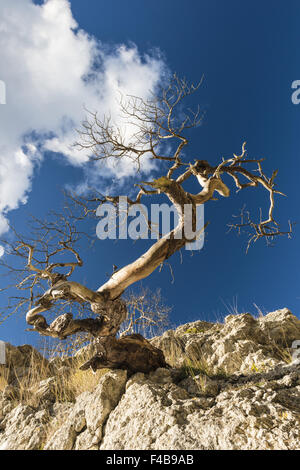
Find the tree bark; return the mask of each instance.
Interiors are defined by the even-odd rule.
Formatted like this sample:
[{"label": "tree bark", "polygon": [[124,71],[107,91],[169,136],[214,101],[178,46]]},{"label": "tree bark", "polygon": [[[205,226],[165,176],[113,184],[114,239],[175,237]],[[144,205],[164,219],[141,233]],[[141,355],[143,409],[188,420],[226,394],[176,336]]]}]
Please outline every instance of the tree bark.
[{"label": "tree bark", "polygon": [[140,334],[133,334],[122,337],[118,339],[114,336],[98,337],[95,342],[97,353],[88,361],[79,368],[83,370],[90,368],[94,371],[98,369],[106,368],[119,369],[126,369],[130,375],[136,372],[140,372],[147,373],[160,367],[169,367],[165,360],[164,355],[162,351],[154,346]]}]

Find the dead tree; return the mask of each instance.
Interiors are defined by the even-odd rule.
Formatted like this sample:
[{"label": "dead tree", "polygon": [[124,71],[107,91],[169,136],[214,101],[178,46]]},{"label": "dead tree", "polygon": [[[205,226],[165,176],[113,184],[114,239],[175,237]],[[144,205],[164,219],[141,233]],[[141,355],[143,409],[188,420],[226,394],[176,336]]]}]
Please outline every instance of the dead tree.
[{"label": "dead tree", "polygon": [[[195,228],[197,206],[212,201],[217,201],[216,196],[230,197],[230,180],[237,190],[261,187],[266,190],[270,201],[266,217],[253,222],[250,215],[231,228],[252,230],[248,243],[264,238],[269,241],[280,235],[291,235],[291,226],[283,233],[273,216],[275,195],[282,193],[277,190],[275,184],[276,171],[268,178],[262,168],[262,159],[248,158],[244,142],[241,153],[225,159],[215,166],[204,160],[186,161],[182,152],[188,144],[187,131],[198,126],[202,118],[200,111],[183,113],[182,102],[197,90],[198,86],[188,85],[186,81],[174,76],[167,87],[161,90],[151,99],[147,101],[137,97],[127,97],[120,102],[120,111],[131,131],[129,139],[114,123],[111,117],[99,118],[97,113],[89,112],[79,131],[79,139],[76,146],[85,151],[89,150],[92,160],[130,160],[137,170],[136,188],[136,199],[129,199],[129,206],[140,202],[142,198],[162,194],[176,207],[178,214],[178,225],[167,234],[158,239],[142,256],[113,273],[109,279],[95,291],[70,279],[75,269],[84,263],[74,246],[78,234],[67,219],[63,221],[63,229],[59,224],[54,228],[59,238],[57,246],[52,248],[47,239],[54,229],[46,223],[41,228],[47,235],[40,236],[39,243],[21,241],[11,248],[11,253],[26,260],[26,276],[16,285],[20,290],[30,289],[32,306],[26,314],[27,323],[39,334],[63,339],[80,332],[86,332],[93,336],[97,352],[82,368],[124,368],[132,372],[139,371],[146,372],[166,365],[163,354],[139,334],[116,337],[127,316],[126,305],[121,296],[128,287],[148,276],[188,242],[195,240],[199,234],[195,232],[193,239],[186,235],[187,226]],[[48,324],[43,314],[63,303],[85,305],[94,313],[94,317],[75,319],[71,313],[64,313]],[[92,198],[72,198],[82,210],[81,219],[95,212],[95,207],[104,202],[118,203],[118,195],[111,196],[97,194]],[[160,177],[146,182],[139,181],[138,172],[143,169],[143,161],[148,158],[155,160],[161,169]],[[191,193],[183,188],[183,183],[192,178],[196,179],[200,187],[199,193]],[[34,293],[44,282],[49,286],[43,293]],[[185,210],[186,205],[192,208],[188,216]],[[43,261],[39,256],[43,252]]]}]

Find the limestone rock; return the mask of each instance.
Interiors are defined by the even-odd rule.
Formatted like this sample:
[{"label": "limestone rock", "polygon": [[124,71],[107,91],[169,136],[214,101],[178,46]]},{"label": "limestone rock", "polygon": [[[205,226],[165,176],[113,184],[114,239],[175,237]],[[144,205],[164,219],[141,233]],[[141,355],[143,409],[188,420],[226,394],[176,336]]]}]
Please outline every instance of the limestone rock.
[{"label": "limestone rock", "polygon": [[3,396],[0,399],[0,430],[4,430],[5,428],[4,423],[2,426],[2,423],[4,419],[12,410],[15,406],[11,399]]},{"label": "limestone rock", "polygon": [[[276,372],[257,374],[247,377],[242,375],[233,379],[223,379],[219,394],[215,398],[197,397],[182,394],[180,388],[173,384],[161,384],[151,381],[149,376],[137,374],[128,381],[127,388],[118,405],[111,413],[106,424],[104,437],[100,446],[101,450],[133,449],[168,450],[222,450],[247,449],[251,450],[266,449],[299,449],[300,437],[300,366],[278,367]],[[275,379],[282,376],[280,380]]]},{"label": "limestone rock", "polygon": [[49,413],[45,410],[41,410],[37,412],[32,408],[25,405],[19,404],[6,416],[4,421],[1,426],[5,425],[5,431],[0,434],[0,450],[38,450],[42,448],[42,444],[45,438],[46,430],[46,426],[49,420]]},{"label": "limestone rock", "polygon": [[40,382],[39,383],[37,387],[33,392],[37,400],[41,402],[46,401],[55,402],[57,397],[57,393],[56,392],[58,384],[58,378],[54,377],[50,377],[50,378],[44,380]]},{"label": "limestone rock", "polygon": [[81,433],[79,434],[76,440],[75,446],[75,450],[98,450],[98,446],[97,444],[93,444],[93,436],[88,429],[86,429]]},{"label": "limestone rock", "polygon": [[[126,371],[120,370],[114,370],[106,374],[101,378],[97,387],[93,392],[84,392],[77,398],[73,409],[64,422],[47,442],[45,446],[45,450],[70,450],[74,448],[83,448],[82,446],[87,444],[89,438],[89,449],[98,444],[102,437],[103,426],[112,409],[118,404],[120,397],[124,391],[127,375]],[[84,436],[79,435],[82,431],[85,432]]]},{"label": "limestone rock", "polygon": [[178,385],[188,391],[189,394],[197,396],[201,395],[215,397],[218,393],[220,388],[219,381],[210,379],[209,377],[203,374],[198,375],[193,377],[188,377],[179,383]]},{"label": "limestone rock", "polygon": [[247,373],[265,371],[273,368],[278,364],[291,361],[291,349],[293,341],[300,338],[300,321],[286,308],[268,314],[264,317],[256,319],[249,314],[230,315],[225,318],[224,324],[217,324],[199,321],[180,326],[175,331],[169,330],[160,337],[153,338],[152,341],[155,346],[163,350],[167,362],[171,365],[177,367],[181,365],[191,365],[210,374],[232,374],[238,372]]}]

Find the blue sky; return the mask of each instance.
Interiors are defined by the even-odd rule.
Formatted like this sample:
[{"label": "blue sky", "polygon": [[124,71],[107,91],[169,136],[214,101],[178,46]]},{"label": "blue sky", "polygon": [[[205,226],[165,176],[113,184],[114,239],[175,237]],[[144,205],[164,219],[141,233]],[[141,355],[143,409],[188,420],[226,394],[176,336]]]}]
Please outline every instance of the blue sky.
[{"label": "blue sky", "polygon": [[[1,171],[4,203],[0,208],[4,216],[20,230],[24,230],[30,212],[38,217],[45,216],[48,210],[58,208],[63,203],[60,189],[68,185],[75,187],[87,179],[85,162],[66,154],[65,145],[71,138],[70,130],[62,132],[62,118],[70,116],[75,121],[82,111],[82,104],[94,94],[82,87],[81,76],[88,68],[83,59],[92,51],[91,38],[98,38],[103,56],[101,66],[111,71],[115,67],[125,68],[121,54],[115,52],[120,45],[135,52],[132,68],[128,72],[131,87],[133,66],[136,80],[145,73],[145,86],[155,81],[164,68],[195,82],[205,75],[203,84],[193,99],[195,104],[199,104],[207,111],[202,126],[192,132],[186,153],[192,161],[196,158],[215,163],[240,151],[242,143],[246,140],[249,157],[266,157],[265,168],[268,174],[278,167],[277,185],[288,197],[277,197],[275,215],[285,230],[288,220],[299,222],[299,201],[300,141],[299,137],[300,107],[291,103],[292,81],[300,79],[299,60],[299,29],[300,1],[272,1],[198,0],[128,1],[70,0],[73,18],[88,35],[73,43],[74,38],[65,37],[65,54],[56,63],[56,56],[61,54],[62,45],[58,43],[70,25],[70,16],[64,19],[64,12],[68,5],[67,0],[50,0],[46,18],[29,0],[15,0],[14,6],[0,7],[0,23],[12,25],[24,18],[24,31],[34,23],[32,30],[40,31],[15,59],[21,66],[14,68],[9,58],[15,54],[16,39],[8,27],[0,32],[0,77],[7,85],[7,105],[0,105],[0,117],[4,141],[7,135],[13,136],[0,149],[3,155],[2,166],[7,169],[11,162],[10,174]],[[213,320],[221,319],[228,313],[227,308],[237,300],[238,310],[256,313],[254,302],[265,312],[287,307],[296,315],[300,315],[299,268],[299,226],[295,226],[293,239],[281,238],[269,249],[263,241],[256,242],[246,255],[246,238],[227,232],[226,225],[245,203],[253,209],[268,203],[267,197],[251,188],[237,194],[232,190],[232,197],[205,205],[205,219],[210,221],[204,247],[200,252],[184,252],[183,261],[177,254],[170,259],[175,276],[173,284],[168,267],[153,274],[142,283],[153,289],[160,286],[166,303],[174,307],[170,321],[177,324],[198,319]],[[94,289],[101,285],[114,264],[120,267],[135,259],[149,245],[151,241],[97,241],[94,250],[85,252],[85,265],[75,277]],[[24,317],[17,316],[0,325],[0,338],[15,344],[37,342],[37,334],[25,332]],[[27,159],[23,171],[18,174],[19,160],[10,157],[22,143],[31,143],[33,130],[40,134],[33,142],[35,149],[24,150]],[[34,49],[40,47],[40,41],[55,43],[48,56],[49,64]],[[16,95],[23,105],[17,117],[16,132],[12,131],[16,109]],[[98,89],[108,90],[104,75],[98,74]],[[37,78],[44,67],[44,88],[39,89]],[[58,75],[60,79],[58,90],[52,85]],[[142,83],[135,82],[138,89],[146,93]],[[0,305],[5,306],[5,292],[1,296]],[[17,41],[24,41],[24,37],[17,33]],[[55,75],[47,82],[54,69]],[[148,63],[145,54],[152,58]]]}]

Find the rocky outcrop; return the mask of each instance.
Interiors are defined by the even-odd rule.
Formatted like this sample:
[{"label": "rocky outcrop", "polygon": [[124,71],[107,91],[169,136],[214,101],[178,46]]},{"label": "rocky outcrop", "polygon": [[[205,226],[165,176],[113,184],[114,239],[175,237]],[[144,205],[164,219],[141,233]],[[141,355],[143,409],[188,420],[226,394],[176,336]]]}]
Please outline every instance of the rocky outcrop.
[{"label": "rocky outcrop", "polygon": [[199,387],[198,393],[189,393],[185,381],[176,384],[172,381],[170,371],[164,370],[164,381],[154,373],[149,378],[138,373],[128,381],[126,391],[119,404],[110,415],[106,425],[104,437],[99,449],[149,449],[158,450],[251,449],[298,449],[300,441],[300,366],[295,366],[278,372],[282,379],[277,380],[264,374],[247,383],[237,377],[234,384],[227,380],[216,381],[216,386],[207,393]]},{"label": "rocky outcrop", "polygon": [[249,373],[274,367],[277,363],[291,360],[291,347],[294,341],[300,339],[300,321],[287,309],[282,309],[256,319],[249,314],[232,315],[226,316],[224,324],[199,321],[182,325],[175,330],[168,330],[160,337],[153,338],[152,341],[155,346],[163,350],[166,360],[171,366],[178,367],[179,365],[190,364],[215,374],[220,373],[232,374],[238,372]]},{"label": "rocky outcrop", "polygon": [[58,402],[54,392],[56,381],[64,371],[58,363],[56,375],[40,382],[36,389],[39,395],[38,406],[31,406],[17,402],[17,387],[6,388],[0,397],[0,449],[37,449],[90,450],[149,449],[153,450],[282,449],[300,449],[300,362],[291,347],[294,341],[300,340],[300,321],[285,308],[261,318],[255,319],[248,314],[232,315],[226,318],[224,324],[215,324],[201,321],[181,326],[174,331],[170,330],[160,337],[153,339],[154,345],[163,349],[168,362],[174,367],[158,369],[148,374],[138,373],[128,377],[125,370],[111,370],[101,377],[94,390],[82,393],[70,402]]}]

